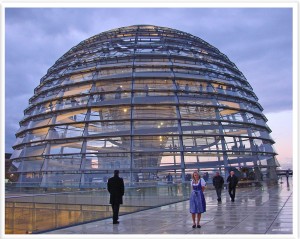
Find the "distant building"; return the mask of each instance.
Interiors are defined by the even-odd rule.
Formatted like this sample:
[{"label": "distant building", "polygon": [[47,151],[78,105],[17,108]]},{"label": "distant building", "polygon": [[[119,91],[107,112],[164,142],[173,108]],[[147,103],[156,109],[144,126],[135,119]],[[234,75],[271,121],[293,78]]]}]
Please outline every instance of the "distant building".
[{"label": "distant building", "polygon": [[146,25],[137,25],[115,29],[101,33],[79,43],[58,59],[41,80],[29,102],[17,133],[17,141],[13,147],[11,172],[18,175],[20,186],[25,185],[35,187],[65,187],[84,188],[97,187],[111,175],[114,169],[119,169],[126,182],[134,182],[137,174],[140,181],[158,181],[171,172],[175,179],[184,181],[193,171],[198,169],[209,171],[219,170],[227,174],[229,168],[249,167],[253,169],[259,179],[260,170],[266,169],[268,177],[276,179],[275,170],[278,164],[275,158],[276,154],[272,146],[274,142],[270,135],[271,130],[266,124],[267,119],[250,84],[233,62],[216,48],[203,40],[190,34],[170,28]]}]

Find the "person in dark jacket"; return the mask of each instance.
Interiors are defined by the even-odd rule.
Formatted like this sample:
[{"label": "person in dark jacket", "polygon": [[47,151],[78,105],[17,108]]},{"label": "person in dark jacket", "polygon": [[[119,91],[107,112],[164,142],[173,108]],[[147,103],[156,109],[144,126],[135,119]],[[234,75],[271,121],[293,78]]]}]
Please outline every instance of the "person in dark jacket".
[{"label": "person in dark jacket", "polygon": [[112,207],[113,213],[113,224],[119,224],[118,217],[119,212],[120,204],[123,204],[123,198],[122,198],[124,194],[124,183],[123,179],[119,177],[119,170],[115,170],[114,172],[114,176],[109,179],[107,185],[107,190],[109,191],[110,195],[110,203]]},{"label": "person in dark jacket", "polygon": [[213,178],[213,185],[215,188],[217,194],[218,200],[217,198],[218,202],[221,202],[221,194],[224,183],[224,179],[223,178],[219,173],[220,172],[216,172],[216,174]]},{"label": "person in dark jacket", "polygon": [[234,171],[231,171],[230,174],[227,179],[228,187],[228,191],[231,198],[231,201],[234,202],[235,198],[235,194],[237,183],[238,185],[238,180],[237,176],[234,175]]},{"label": "person in dark jacket", "polygon": [[288,185],[289,183],[289,179],[290,169],[289,169],[287,170],[286,171],[286,179]]}]

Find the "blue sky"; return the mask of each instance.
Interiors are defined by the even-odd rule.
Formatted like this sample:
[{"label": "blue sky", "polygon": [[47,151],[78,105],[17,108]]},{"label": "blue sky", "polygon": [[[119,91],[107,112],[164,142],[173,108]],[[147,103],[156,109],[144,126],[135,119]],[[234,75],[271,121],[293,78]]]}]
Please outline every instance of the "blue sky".
[{"label": "blue sky", "polygon": [[28,101],[39,81],[58,58],[71,48],[87,38],[104,31],[119,27],[140,24],[148,24],[169,27],[184,31],[199,37],[216,47],[233,61],[249,81],[259,99],[259,103],[263,106],[265,115],[269,120],[268,124],[273,131],[271,135],[277,143],[275,145],[279,161],[284,166],[291,167],[292,157],[292,107],[293,103],[292,92],[293,85],[292,74],[292,8],[286,8],[83,8],[5,8],[5,152],[13,152],[11,147],[15,141],[15,134],[19,127],[18,122],[23,118],[23,111],[28,105]]}]

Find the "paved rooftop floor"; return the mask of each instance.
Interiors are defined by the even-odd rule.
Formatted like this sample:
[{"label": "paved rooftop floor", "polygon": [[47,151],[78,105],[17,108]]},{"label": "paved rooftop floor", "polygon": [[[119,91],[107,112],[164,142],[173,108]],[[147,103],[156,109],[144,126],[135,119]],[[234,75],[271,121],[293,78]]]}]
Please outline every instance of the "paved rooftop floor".
[{"label": "paved rooftop floor", "polygon": [[191,216],[189,212],[189,201],[185,201],[126,215],[120,216],[120,224],[116,225],[112,224],[112,219],[107,219],[52,231],[46,234],[288,234],[293,235],[293,187],[292,178],[290,178],[289,186],[285,180],[277,185],[270,186],[264,185],[261,187],[237,188],[235,202],[231,202],[227,190],[222,191],[222,203],[218,203],[216,199],[216,194],[214,190],[207,190],[205,193],[207,204],[207,212],[203,213],[200,224],[203,227],[193,229]]}]

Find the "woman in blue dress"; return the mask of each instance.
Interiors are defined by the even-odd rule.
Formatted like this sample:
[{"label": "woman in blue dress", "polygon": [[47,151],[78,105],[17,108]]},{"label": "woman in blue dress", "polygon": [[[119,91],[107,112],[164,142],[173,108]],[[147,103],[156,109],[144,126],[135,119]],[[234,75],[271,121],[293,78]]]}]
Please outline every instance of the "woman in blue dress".
[{"label": "woman in blue dress", "polygon": [[201,228],[200,224],[201,214],[205,212],[206,212],[206,204],[203,192],[205,190],[206,182],[201,178],[200,177],[199,173],[195,171],[193,174],[191,184],[192,190],[190,198],[190,212],[192,215],[193,224],[192,228],[196,228],[196,221],[195,223],[196,217],[196,213],[197,215],[197,228]]}]

